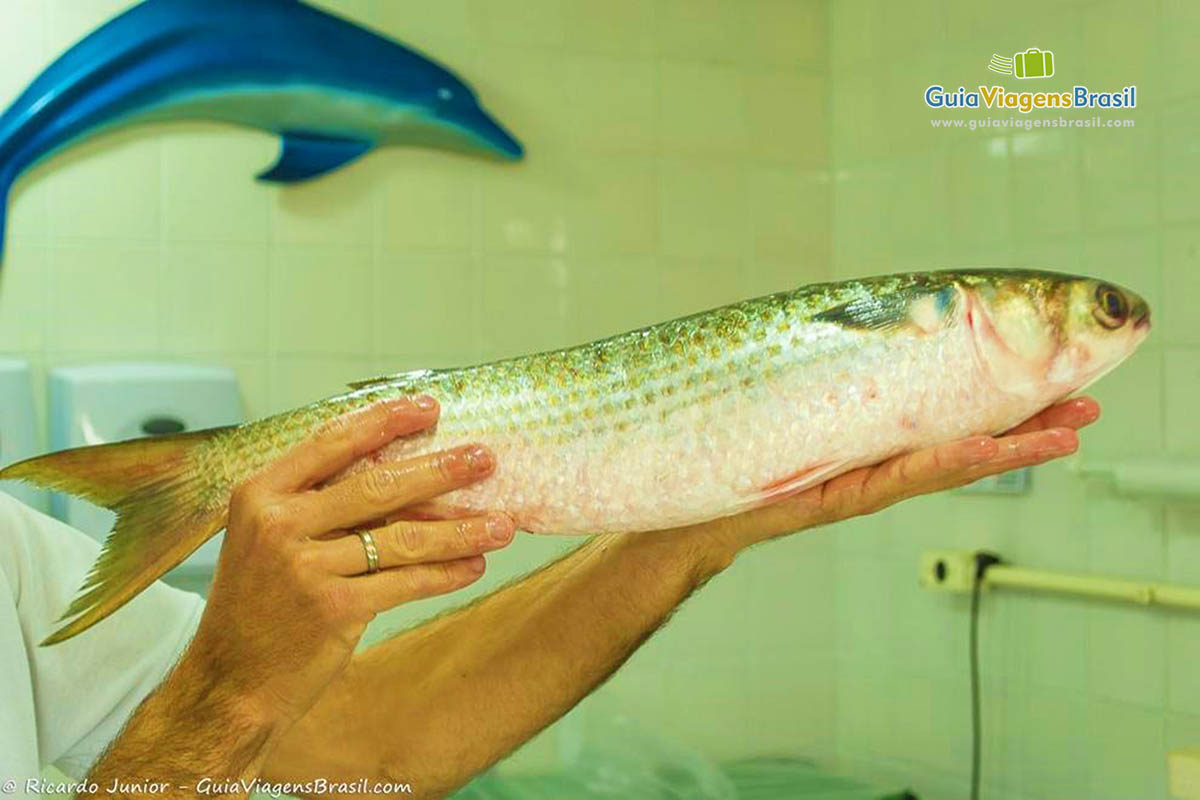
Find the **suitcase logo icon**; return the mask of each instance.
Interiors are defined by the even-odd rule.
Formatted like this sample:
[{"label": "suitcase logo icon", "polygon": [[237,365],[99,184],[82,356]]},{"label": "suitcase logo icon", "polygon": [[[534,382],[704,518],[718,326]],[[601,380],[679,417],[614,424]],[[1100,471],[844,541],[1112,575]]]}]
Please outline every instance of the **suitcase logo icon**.
[{"label": "suitcase logo icon", "polygon": [[1015,53],[1011,58],[997,55],[993,55],[988,66],[989,70],[1006,75],[1014,75],[1019,79],[1042,78],[1054,76],[1054,59],[1052,51],[1044,50],[1033,47],[1023,52]]}]

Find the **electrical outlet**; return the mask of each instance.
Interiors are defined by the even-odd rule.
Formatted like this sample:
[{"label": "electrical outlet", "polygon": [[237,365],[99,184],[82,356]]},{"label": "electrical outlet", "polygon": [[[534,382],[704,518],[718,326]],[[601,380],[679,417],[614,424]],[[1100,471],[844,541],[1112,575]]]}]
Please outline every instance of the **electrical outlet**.
[{"label": "electrical outlet", "polygon": [[919,580],[923,587],[931,590],[953,593],[969,593],[973,588],[975,568],[975,553],[971,551],[963,551],[941,550],[942,551],[929,551],[921,555]]}]

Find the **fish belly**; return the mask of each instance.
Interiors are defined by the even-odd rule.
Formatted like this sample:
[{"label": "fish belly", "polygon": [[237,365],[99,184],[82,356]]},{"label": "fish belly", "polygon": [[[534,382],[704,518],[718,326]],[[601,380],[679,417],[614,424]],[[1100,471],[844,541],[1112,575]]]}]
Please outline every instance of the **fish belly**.
[{"label": "fish belly", "polygon": [[[601,415],[573,426],[547,424],[556,406],[551,396],[530,392],[518,403],[502,394],[495,399],[442,397],[442,419],[436,432],[395,442],[374,459],[400,459],[473,442],[485,444],[497,455],[497,473],[477,485],[448,494],[421,511],[437,516],[500,510],[512,514],[521,528],[534,533],[578,534],[651,530],[701,522],[777,501],[858,466],[876,463],[896,454],[968,436],[998,432],[1039,410],[1029,402],[998,391],[980,366],[969,331],[957,325],[933,335],[882,337],[837,330],[840,340],[813,353],[783,353],[769,369],[748,356],[742,364],[723,365],[718,378],[706,364],[694,368],[707,378],[623,414],[621,425]],[[520,425],[504,429],[504,416],[521,407]]]}]

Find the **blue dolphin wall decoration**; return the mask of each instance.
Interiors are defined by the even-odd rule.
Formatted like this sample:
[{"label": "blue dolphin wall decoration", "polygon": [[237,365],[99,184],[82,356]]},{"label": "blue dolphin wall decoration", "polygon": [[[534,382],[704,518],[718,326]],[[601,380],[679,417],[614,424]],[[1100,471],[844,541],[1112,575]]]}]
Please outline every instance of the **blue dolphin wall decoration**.
[{"label": "blue dolphin wall decoration", "polygon": [[51,155],[92,136],[132,124],[156,120],[205,119],[244,125],[282,136],[282,151],[276,164],[257,177],[263,181],[292,183],[314,178],[348,164],[380,145],[418,145],[516,160],[523,156],[523,146],[479,105],[472,88],[446,68],[406,46],[298,0],[144,0],[84,38],[43,71],[0,117],[0,259],[3,252],[5,214],[10,187],[20,174]]}]

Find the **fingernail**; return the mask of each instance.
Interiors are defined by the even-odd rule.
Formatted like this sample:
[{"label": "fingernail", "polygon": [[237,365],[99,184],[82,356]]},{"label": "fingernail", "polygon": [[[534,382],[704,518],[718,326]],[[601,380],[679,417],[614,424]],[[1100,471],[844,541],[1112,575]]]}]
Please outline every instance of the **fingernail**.
[{"label": "fingernail", "polygon": [[436,400],[430,396],[426,395],[422,395],[415,398],[412,402],[417,409],[424,411],[429,411],[434,409],[437,405]]},{"label": "fingernail", "polygon": [[470,445],[462,450],[460,457],[468,473],[472,475],[483,475],[489,472],[493,467],[493,459],[490,451],[480,445]]},{"label": "fingernail", "polygon": [[472,573],[478,575],[484,572],[486,565],[485,559],[481,556],[469,559],[466,565],[468,570]]},{"label": "fingernail", "polygon": [[488,534],[493,543],[503,544],[508,542],[512,535],[514,527],[511,521],[507,516],[501,515],[492,515],[487,519],[486,526]]}]

